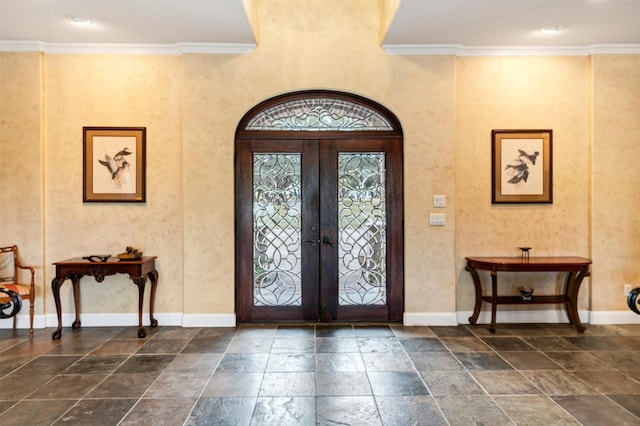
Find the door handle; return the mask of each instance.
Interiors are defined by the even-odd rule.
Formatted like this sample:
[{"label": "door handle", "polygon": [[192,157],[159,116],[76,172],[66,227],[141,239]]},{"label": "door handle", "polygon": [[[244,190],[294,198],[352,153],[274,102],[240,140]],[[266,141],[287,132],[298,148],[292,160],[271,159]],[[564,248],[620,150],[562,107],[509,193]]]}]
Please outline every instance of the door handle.
[{"label": "door handle", "polygon": [[333,243],[330,241],[328,236],[324,236],[322,240],[322,241],[324,245],[328,245],[332,247],[334,247]]},{"label": "door handle", "polygon": [[313,239],[311,239],[309,240],[303,240],[303,242],[308,243],[309,243],[313,246],[314,246],[321,241]]}]

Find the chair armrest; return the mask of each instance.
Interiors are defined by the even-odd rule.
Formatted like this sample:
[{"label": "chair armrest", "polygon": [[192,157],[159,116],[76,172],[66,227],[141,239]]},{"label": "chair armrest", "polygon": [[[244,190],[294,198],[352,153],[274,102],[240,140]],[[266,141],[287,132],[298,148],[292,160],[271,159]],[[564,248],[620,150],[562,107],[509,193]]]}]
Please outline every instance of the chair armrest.
[{"label": "chair armrest", "polygon": [[[20,269],[27,270],[29,270],[31,274],[31,283],[30,281],[31,286],[34,286],[35,284],[34,278],[35,272],[35,268],[31,266],[24,266],[18,263],[16,263],[16,267]],[[17,278],[16,276],[16,281],[18,281]]]}]

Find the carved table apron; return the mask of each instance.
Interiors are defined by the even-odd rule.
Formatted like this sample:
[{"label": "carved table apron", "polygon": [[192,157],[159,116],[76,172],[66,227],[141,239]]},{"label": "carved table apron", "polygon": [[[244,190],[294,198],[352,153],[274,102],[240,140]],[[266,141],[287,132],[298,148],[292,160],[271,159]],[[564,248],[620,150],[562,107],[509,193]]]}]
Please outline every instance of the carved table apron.
[{"label": "carved table apron", "polygon": [[73,329],[80,328],[80,294],[79,287],[80,279],[84,276],[93,276],[100,284],[106,276],[113,275],[117,273],[128,274],[133,283],[138,287],[139,296],[138,309],[138,338],[146,338],[146,331],[142,324],[143,303],[145,284],[148,276],[151,283],[150,306],[149,316],[151,328],[159,325],[153,316],[155,295],[158,279],[158,273],[155,267],[155,256],[145,256],[138,260],[125,260],[102,262],[93,262],[80,258],[75,258],[53,263],[56,267],[56,275],[51,284],[57,313],[58,325],[57,330],[52,333],[52,340],[60,339],[62,332],[62,317],[60,295],[60,288],[67,279],[71,280],[73,287],[75,311],[75,320],[72,325]]},{"label": "carved table apron", "polygon": [[[496,326],[496,309],[498,304],[565,304],[569,320],[581,334],[587,328],[581,323],[578,313],[577,305],[578,293],[582,280],[590,275],[589,267],[592,262],[591,259],[579,257],[533,257],[529,258],[513,257],[467,257],[465,269],[471,274],[475,288],[475,305],[473,314],[469,319],[470,324],[475,324],[478,318],[483,301],[491,304],[491,317],[490,332],[495,334]],[[566,272],[567,274],[564,286],[564,294],[543,296],[534,295],[532,301],[523,302],[518,296],[498,296],[497,281],[498,271],[515,272]],[[483,296],[480,279],[477,269],[490,271],[492,284],[492,295]]]}]

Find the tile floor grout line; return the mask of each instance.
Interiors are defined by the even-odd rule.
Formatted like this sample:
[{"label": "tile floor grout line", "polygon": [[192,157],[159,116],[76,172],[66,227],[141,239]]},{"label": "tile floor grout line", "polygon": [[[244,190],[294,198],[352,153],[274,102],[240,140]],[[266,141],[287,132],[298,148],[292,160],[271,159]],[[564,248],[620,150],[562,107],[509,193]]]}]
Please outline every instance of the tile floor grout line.
[{"label": "tile floor grout line", "polygon": [[[450,421],[446,416],[440,404],[430,388],[426,382],[424,378],[416,366],[412,358],[408,354],[405,347],[400,343],[402,348],[413,368],[429,393],[429,395],[433,401],[443,419],[446,421],[447,425],[451,425]],[[440,339],[438,336],[434,336],[437,340],[445,349],[449,350]],[[458,363],[460,364],[456,357],[451,354]],[[431,328],[427,327],[431,332],[435,334]]]},{"label": "tile floor grout line", "polygon": [[[517,368],[497,351],[495,352],[502,360],[508,364],[526,380],[542,393],[540,394],[543,395],[554,404],[557,406],[570,417],[574,420],[580,425],[584,425],[556,401],[548,394],[529,379],[526,375],[522,373],[523,370]],[[545,354],[541,352],[536,348],[529,344],[536,352],[539,352],[546,356]],[[518,338],[528,344],[520,335]],[[492,398],[496,404],[502,408],[499,403]],[[565,368],[556,363],[559,367],[564,369]],[[556,362],[548,357],[552,362]],[[545,370],[548,371],[554,371],[552,370]],[[518,423],[512,420],[516,424]]]},{"label": "tile floor grout line", "polygon": [[[116,367],[101,381],[97,384],[82,397],[72,406],[66,411],[57,419],[52,424],[52,426],[59,421],[68,413],[75,407],[79,405],[81,401],[86,400],[86,396],[104,382],[111,376],[123,365],[135,355],[135,353],[143,347],[148,344],[153,336],[152,334],[147,341],[145,338],[145,343],[139,348],[134,352],[127,354],[126,358]],[[116,333],[107,339],[106,338],[105,342],[99,345],[91,351],[84,356],[88,356],[99,348],[103,346],[108,342],[112,340],[121,333]],[[126,417],[126,413],[120,420],[117,424],[120,424],[123,418]],[[137,402],[133,404],[134,407],[137,403]],[[77,360],[77,362],[81,360]]]},{"label": "tile floor grout line", "polygon": [[[61,375],[69,368],[89,355],[88,352],[80,357],[71,364],[64,369],[53,376],[50,380],[46,382],[29,394],[25,396],[23,400],[27,400],[29,396],[36,392],[43,386],[51,382]],[[70,406],[68,410],[64,411],[58,418],[51,423],[51,425],[63,418],[64,415],[80,403],[82,396],[76,400],[76,402]],[[64,354],[48,355],[46,354],[55,348],[52,348],[51,350],[43,353],[35,357],[32,361],[44,356],[76,356],[81,354]],[[61,342],[54,347],[57,348],[63,343]],[[104,380],[102,381],[106,380],[106,376]],[[73,339],[73,337],[70,338]]]},{"label": "tile floor grout line", "polygon": [[[138,405],[144,398],[144,397],[159,379],[170,363],[164,367],[164,368],[158,375],[149,385],[136,401],[130,408],[121,418],[116,425],[119,426]],[[158,330],[157,332],[153,333],[145,343],[128,357],[127,360],[131,358],[136,354],[158,335],[162,330]],[[181,351],[190,342],[194,339],[197,333],[195,333],[182,348]],[[196,397],[194,404],[196,404],[198,400]],[[141,355],[150,355],[148,354],[138,354]],[[172,361],[175,360],[175,356]],[[200,328],[197,329],[200,330]]]},{"label": "tile floor grout line", "polygon": [[[627,335],[621,337],[630,337],[630,339],[612,339],[608,332],[609,328],[602,327],[595,330],[597,335],[583,337],[597,337],[597,339],[581,339],[580,341],[572,338],[581,336],[576,336],[575,333],[562,333],[562,331],[551,328],[541,330],[546,334],[539,334],[541,331],[527,329],[522,332],[517,332],[515,335],[503,336],[515,338],[519,341],[523,341],[528,345],[534,347],[532,353],[542,354],[543,357],[550,362],[549,367],[556,365],[559,369],[531,370],[525,370],[514,368],[520,363],[525,362],[524,366],[526,369],[528,357],[509,356],[508,352],[514,352],[510,350],[504,351],[498,350],[504,346],[501,344],[496,347],[489,345],[490,349],[486,353],[495,353],[499,358],[522,376],[524,376],[524,382],[532,385],[532,390],[536,389],[540,392],[540,396],[546,397],[550,402],[545,402],[545,406],[554,411],[559,408],[558,414],[562,413],[562,417],[575,422],[581,425],[586,424],[590,424],[591,415],[595,415],[596,419],[605,416],[610,417],[610,414],[599,414],[595,411],[591,414],[585,414],[574,405],[581,401],[596,401],[604,407],[608,406],[613,407],[612,413],[618,413],[612,418],[627,419],[625,420],[634,419],[639,420],[640,416],[632,403],[634,396],[640,388],[640,376],[632,374],[623,367],[633,360],[633,354],[640,343],[640,328],[632,328],[622,329]],[[24,368],[22,371],[29,371],[25,368],[29,363],[39,360],[46,361],[46,366],[50,369],[58,368],[58,366],[67,364],[68,360],[63,359],[66,357],[76,357],[71,364],[66,366],[43,382],[35,381],[31,384],[28,383],[30,375],[23,375],[27,382],[21,387],[16,389],[14,395],[21,393],[23,389],[27,389],[37,387],[25,396],[19,400],[12,399],[9,395],[6,400],[2,400],[3,404],[8,403],[12,404],[2,406],[3,417],[9,413],[9,420],[14,416],[20,416],[15,418],[29,418],[29,412],[20,414],[15,410],[19,408],[29,407],[42,406],[42,401],[61,401],[57,404],[44,403],[47,407],[46,413],[49,416],[53,415],[67,404],[62,401],[68,401],[73,404],[62,413],[45,424],[60,422],[63,417],[69,415],[70,411],[77,408],[84,401],[92,401],[106,398],[90,398],[89,395],[99,386],[111,377],[113,377],[115,372],[119,368],[128,360],[138,355],[143,355],[154,356],[163,355],[162,347],[158,346],[158,351],[154,350],[153,353],[138,353],[144,346],[136,348],[136,352],[133,352],[126,355],[121,362],[107,373],[102,373],[101,370],[105,364],[99,362],[95,364],[99,369],[91,371],[86,374],[95,374],[94,371],[100,374],[105,374],[105,378],[86,391],[80,399],[71,398],[51,399],[27,399],[44,386],[57,378],[64,376],[78,376],[78,374],[63,374],[63,372],[68,370],[79,363],[92,357],[101,355],[95,353],[109,341],[113,340],[122,333],[120,328],[113,329],[118,331],[101,341],[102,343],[85,353],[78,353],[54,354],[48,353],[56,350],[53,344],[47,351],[37,350],[35,355],[26,355],[31,359],[23,365],[19,365],[16,369],[12,369],[1,378],[4,378]],[[240,355],[250,353],[250,352],[243,352],[241,347],[235,347],[231,346],[231,342],[236,341],[242,337],[237,326],[234,330],[229,332],[230,339],[225,344],[225,346],[219,345],[220,349],[224,348],[224,352],[215,352],[219,356],[215,361],[215,365],[211,365],[212,369],[207,373],[208,377],[203,383],[203,386],[190,408],[188,403],[180,405],[180,413],[186,413],[183,424],[188,425],[190,421],[196,421],[203,420],[207,417],[199,417],[205,413],[205,416],[213,415],[214,411],[210,411],[210,407],[206,407],[206,411],[202,412],[199,411],[198,417],[193,419],[191,417],[197,404],[203,397],[205,391],[216,373],[218,368],[224,360],[224,356],[230,354],[229,349],[232,349]],[[585,395],[589,398],[584,399],[580,392],[574,391],[567,387],[566,392],[557,393],[557,391],[564,390],[563,386],[554,391],[551,387],[546,391],[536,383],[541,382],[533,376],[530,377],[529,372],[537,372],[537,371],[566,374],[567,378],[573,377],[592,390],[593,394]],[[408,349],[399,341],[402,339],[400,334],[392,327],[388,326],[392,333],[393,340],[400,344],[400,349],[404,355],[408,357],[410,368],[413,374],[418,374],[418,377],[429,393],[434,403],[432,414],[435,415],[436,411],[444,423],[451,424],[452,419],[456,419],[456,414],[454,411],[455,404],[448,408],[452,411],[448,413],[451,419],[447,418],[441,408],[428,385],[427,382],[418,369],[416,362],[428,362],[424,365],[431,365],[428,356],[422,361],[418,358],[414,359],[408,356]],[[507,415],[503,419],[516,424],[518,423],[506,413],[505,409],[497,402],[496,398],[500,399],[503,403],[509,403],[509,399],[501,397],[516,397],[523,394],[498,394],[492,395],[487,391],[488,389],[481,385],[478,378],[465,365],[461,365],[460,361],[452,351],[456,348],[451,348],[445,344],[443,339],[447,336],[437,336],[436,334],[435,338],[444,348],[447,354],[452,357],[465,373],[471,376],[472,380],[476,382],[484,394],[489,396],[492,406],[494,403],[499,410],[495,410],[496,420],[500,414]],[[263,386],[270,359],[275,356],[273,349],[274,342],[277,337],[277,333],[279,328],[283,327],[283,324],[277,324],[275,334],[271,334],[271,347],[266,358],[266,363],[263,367],[262,372],[262,378],[259,386],[257,398],[252,398],[254,401],[253,409],[245,415],[249,415],[254,421],[259,421],[262,417],[262,410],[258,410],[259,391]],[[588,365],[596,366],[598,371],[603,372],[597,377],[587,374],[589,370],[584,370],[585,374],[581,375],[586,378],[584,380],[577,375],[581,370],[576,365],[570,364],[571,359],[571,354],[577,354],[579,360],[582,352],[588,355],[590,359],[599,361]],[[145,389],[136,401],[127,412],[120,415],[119,420],[113,417],[114,424],[123,424],[125,420],[143,400],[145,395],[148,396],[151,389],[157,382],[160,376],[167,373],[167,369],[172,363],[165,365],[155,378]],[[541,347],[533,346],[531,338],[540,337],[556,338],[582,345],[576,350],[567,350],[567,346],[558,341],[560,351],[552,345],[552,339],[547,342],[541,339],[540,343]],[[317,367],[318,333],[319,329],[318,325],[313,325],[313,343],[314,365],[314,377],[317,385]],[[376,396],[373,392],[369,375],[370,372],[365,364],[364,369],[371,392],[371,396],[373,401],[373,406],[376,411],[377,419],[382,422],[379,402]],[[361,337],[359,343],[353,325],[349,325],[352,331],[352,337],[356,339],[357,350],[361,360],[364,363],[365,352],[362,350],[374,349],[359,344],[368,337]],[[483,339],[491,336],[485,334],[483,329],[475,331],[463,325],[463,328],[467,330],[473,337],[486,344]],[[617,394],[614,392],[605,393],[613,386],[617,386],[616,383],[624,386],[625,392],[620,394],[624,397],[622,398],[615,397],[619,402],[612,398]],[[167,348],[181,346],[181,348],[175,353],[170,353],[174,356],[174,360],[181,355],[189,343],[182,344],[174,345],[174,344],[163,346]],[[74,336],[79,339],[76,343],[78,343],[78,348],[91,346],[91,344],[81,340],[82,332]],[[615,376],[610,379],[616,382],[606,382],[606,371],[615,372]],[[318,396],[314,388],[314,398],[316,409],[316,423],[319,415],[317,407]],[[192,342],[203,329],[199,328],[186,342]],[[124,399],[128,398],[110,397],[105,399],[113,401],[113,407],[119,406],[115,400]],[[394,367],[389,365],[384,367],[384,371],[392,371]],[[552,399],[556,396],[570,396],[573,398],[558,398],[558,400]],[[174,329],[170,334],[179,339],[178,334]],[[74,416],[87,415],[86,413],[74,412]],[[89,342],[93,340],[92,335],[85,334]],[[410,392],[409,388],[402,388],[399,392]],[[547,367],[546,361],[540,360],[543,363],[537,366]],[[517,406],[505,405],[510,410],[517,408]],[[554,360],[557,358],[563,361],[563,366]],[[421,337],[407,334],[406,338]],[[258,329],[258,333],[250,336],[261,337]],[[559,354],[552,359],[549,354],[553,355],[555,353]],[[49,394],[53,395],[56,392],[48,392],[41,395]],[[161,337],[157,335],[146,340],[152,341],[154,337]],[[89,364],[85,364],[85,371],[89,368]],[[607,347],[606,345],[608,341],[613,346]],[[40,347],[45,347],[47,343],[42,343]],[[450,395],[460,395],[454,391]],[[393,348],[386,349],[381,346],[381,350],[389,350]],[[502,385],[499,380],[495,385]],[[516,348],[507,346],[506,349],[511,349]],[[223,391],[221,397],[228,393]],[[516,411],[508,411],[515,415]],[[53,357],[60,358],[57,362]],[[23,356],[18,351],[17,356]],[[25,347],[25,351],[28,352],[29,348]],[[286,341],[286,334],[282,336]],[[159,399],[173,399],[161,397]],[[578,420],[576,416],[580,417],[582,421]],[[287,347],[285,341],[283,348]],[[35,417],[35,412],[30,415]],[[172,388],[166,388],[168,392]],[[8,335],[3,332],[2,336]],[[506,386],[509,383],[502,383]],[[431,332],[433,328],[428,328]],[[483,366],[479,363],[478,367]],[[142,411],[138,410],[139,415]],[[107,357],[111,355],[102,355]],[[369,359],[373,361],[374,357]],[[507,392],[510,389],[506,387]],[[534,360],[539,358],[533,357]],[[617,332],[613,329],[613,333]],[[99,339],[103,339],[102,335]],[[307,347],[311,348],[311,344]],[[618,354],[613,358],[614,354]],[[629,379],[625,379],[628,375]],[[256,414],[259,418],[255,418]],[[513,361],[517,362],[514,365]],[[588,383],[586,379],[590,380]],[[571,413],[575,413],[575,416]],[[22,405],[28,403],[27,405]],[[634,411],[629,410],[634,409]],[[470,414],[475,415],[475,413]]]},{"label": "tile floor grout line", "polygon": [[[492,396],[481,382],[472,374],[472,370],[469,370],[465,364],[460,363],[464,369],[467,374],[475,381],[485,394],[506,417],[513,425],[517,425],[517,423],[505,410],[495,399],[493,395]],[[489,353],[495,352],[495,354],[505,361],[497,352],[492,346],[487,344],[481,337],[472,332],[472,335],[490,348]],[[451,354],[457,361],[457,358],[451,349],[446,346],[444,342],[440,342],[451,352]],[[518,371],[510,364],[509,365],[516,371]]]},{"label": "tile floor grout line", "polygon": [[[99,385],[109,378],[110,373],[106,375],[104,379],[95,385],[81,397],[57,418],[50,424],[53,425],[57,422],[63,419],[65,415],[71,411],[74,408],[79,405],[83,398]],[[94,351],[98,348],[105,344],[107,342],[100,344],[82,356],[53,377],[48,383],[53,380],[57,377],[63,375],[63,372],[83,359],[87,357]],[[112,336],[105,341],[111,340],[114,337]],[[72,356],[77,354],[66,354]],[[45,353],[40,356],[47,356]],[[117,366],[113,371],[118,368]],[[62,343],[60,341],[60,346]]]},{"label": "tile floor grout line", "polygon": [[[505,358],[492,346],[488,345],[499,358],[512,367],[514,371],[518,372],[521,376],[530,383],[544,395],[549,400],[567,414],[580,425],[583,424],[563,407],[558,404],[552,397],[534,383],[519,369]],[[517,426],[517,422],[510,417],[503,408],[469,370],[469,374],[498,407],[502,410],[513,423]],[[506,338],[516,338],[528,344],[521,336],[509,335],[511,336],[503,336]],[[494,337],[492,336],[479,336],[474,333],[475,336],[486,344],[482,337]],[[543,353],[531,345],[530,345],[537,352]],[[558,366],[564,370],[564,367],[558,364]],[[552,369],[547,371],[553,371]]]}]

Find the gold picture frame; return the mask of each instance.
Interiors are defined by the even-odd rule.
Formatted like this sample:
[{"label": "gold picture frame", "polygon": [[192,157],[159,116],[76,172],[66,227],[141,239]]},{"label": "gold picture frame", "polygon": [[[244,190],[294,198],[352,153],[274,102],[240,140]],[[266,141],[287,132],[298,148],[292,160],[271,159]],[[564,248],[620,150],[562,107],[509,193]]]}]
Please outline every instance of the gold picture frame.
[{"label": "gold picture frame", "polygon": [[492,132],[492,203],[552,203],[552,139],[553,133],[551,129],[537,130],[494,130]]},{"label": "gold picture frame", "polygon": [[145,202],[146,194],[146,127],[83,127],[83,202]]}]

